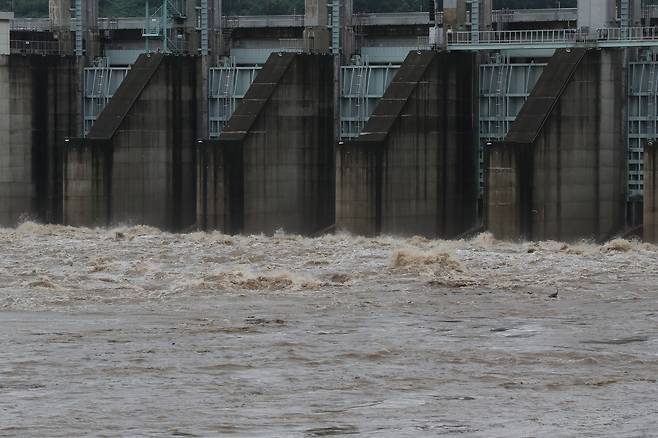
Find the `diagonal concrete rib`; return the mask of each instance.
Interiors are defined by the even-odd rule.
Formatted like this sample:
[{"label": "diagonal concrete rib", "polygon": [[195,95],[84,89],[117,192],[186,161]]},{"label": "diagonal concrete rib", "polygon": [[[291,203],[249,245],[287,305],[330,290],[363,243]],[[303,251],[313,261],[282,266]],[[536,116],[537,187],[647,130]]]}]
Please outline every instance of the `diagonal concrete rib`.
[{"label": "diagonal concrete rib", "polygon": [[506,143],[530,144],[534,142],[576,71],[586,52],[586,48],[557,50],[544,70],[539,80],[528,99],[522,108],[505,139]]},{"label": "diagonal concrete rib", "polygon": [[108,140],[112,138],[129,112],[159,68],[164,58],[163,54],[142,54],[133,66],[113,97],[100,114],[86,138],[94,140]]}]

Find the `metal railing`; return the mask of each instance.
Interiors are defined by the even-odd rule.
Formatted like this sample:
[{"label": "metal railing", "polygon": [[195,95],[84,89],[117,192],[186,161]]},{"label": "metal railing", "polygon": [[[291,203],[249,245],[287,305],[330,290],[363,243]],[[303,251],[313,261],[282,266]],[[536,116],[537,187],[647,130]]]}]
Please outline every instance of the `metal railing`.
[{"label": "metal railing", "polygon": [[159,37],[161,32],[162,26],[161,19],[157,17],[149,17],[143,22],[144,26],[142,30],[142,37]]},{"label": "metal railing", "polygon": [[[145,26],[145,21],[144,17],[100,17],[97,21],[98,28],[102,30],[110,29],[115,30],[143,30]],[[46,17],[40,18],[30,18],[18,17],[11,20],[11,30],[44,31],[51,31],[53,27],[50,19]]]},{"label": "metal railing", "polygon": [[365,40],[361,43],[361,47],[376,48],[383,48],[404,47],[410,50],[416,49],[421,50],[428,50],[433,48],[431,43],[429,35],[425,36],[421,36],[409,37],[397,40],[395,46],[391,46],[388,40],[377,39]]},{"label": "metal railing", "polygon": [[[429,24],[429,12],[394,12],[392,13],[358,13],[353,15],[353,23],[358,22],[364,26],[400,25],[424,25]],[[441,12],[437,12],[436,19],[440,23],[442,23],[443,13]]]},{"label": "metal railing", "polygon": [[51,30],[52,26],[50,20],[47,18],[14,18],[10,24],[10,29],[13,31],[46,31]]},{"label": "metal railing", "polygon": [[577,8],[547,8],[545,9],[501,9],[492,11],[492,18],[494,22],[513,21],[511,22],[534,21],[560,21],[577,20]]},{"label": "metal railing", "polygon": [[658,27],[633,27],[631,28],[615,28],[599,29],[597,32],[597,37],[599,41],[649,41],[658,40]]},{"label": "metal railing", "polygon": [[19,40],[10,40],[10,53],[25,54],[55,55],[64,54],[64,49],[59,41],[41,41]]},{"label": "metal railing", "polygon": [[455,31],[447,33],[448,44],[470,44],[493,43],[506,44],[568,42],[575,42],[580,40],[587,36],[588,34],[576,29],[554,29],[550,30],[524,30],[502,31],[481,31],[476,33],[468,31]]},{"label": "metal railing", "polygon": [[609,28],[590,31],[586,29],[564,29],[530,30],[494,31],[482,31],[475,33],[468,31],[454,31],[447,34],[448,45],[481,44],[540,44],[594,42],[631,42],[654,41],[658,40],[658,27],[634,27],[632,28]]},{"label": "metal railing", "polygon": [[98,18],[97,21],[97,25],[99,30],[117,30],[118,28],[118,19],[116,18]]},{"label": "metal railing", "polygon": [[261,69],[259,66],[253,66],[241,67],[235,66],[235,59],[230,59],[221,67],[210,68],[208,78],[208,106],[209,134],[210,138],[218,138],[224,127],[230,119],[238,104],[242,100]]},{"label": "metal railing", "polygon": [[246,28],[258,28],[281,27],[304,27],[304,15],[254,15],[252,16],[245,16],[233,17],[237,20],[233,27]]}]

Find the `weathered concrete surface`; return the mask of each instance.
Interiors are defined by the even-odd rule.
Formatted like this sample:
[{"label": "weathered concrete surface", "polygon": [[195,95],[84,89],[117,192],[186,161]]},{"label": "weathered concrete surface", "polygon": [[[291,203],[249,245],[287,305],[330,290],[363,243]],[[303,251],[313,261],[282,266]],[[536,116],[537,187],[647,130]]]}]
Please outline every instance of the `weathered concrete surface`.
[{"label": "weathered concrete surface", "polygon": [[72,57],[48,56],[29,56],[12,55],[0,57],[0,226],[14,226],[22,217],[49,223],[61,222],[61,146],[63,139],[79,133],[80,107],[77,61]]},{"label": "weathered concrete surface", "polygon": [[365,235],[388,234],[452,238],[459,235],[475,226],[477,201],[477,154],[475,149],[478,69],[475,57],[470,54],[452,54],[432,52],[411,52],[407,58],[356,141],[339,144],[337,154],[337,191],[336,224],[338,228]]},{"label": "weathered concrete surface", "polygon": [[625,83],[622,52],[614,50],[597,50],[574,49],[558,51],[547,67],[505,140],[488,148],[487,153],[486,215],[488,227],[498,238],[540,240],[552,239],[567,241],[584,238],[603,240],[620,231],[624,224],[625,202],[625,149],[623,117]]},{"label": "weathered concrete surface", "polygon": [[616,0],[578,0],[578,14],[577,29],[587,28],[594,32],[598,29],[610,28],[615,26],[616,14]]},{"label": "weathered concrete surface", "polygon": [[292,233],[313,234],[334,224],[335,192],[335,179],[333,127],[333,58],[325,55],[306,55],[286,53],[271,55],[232,117],[217,142],[209,142],[199,148],[198,189],[198,225],[204,229],[218,229],[227,233],[274,233],[278,228]]},{"label": "weathered concrete surface", "polygon": [[14,15],[13,12],[4,12],[0,11],[0,55],[10,55],[10,25]]},{"label": "weathered concrete surface", "polygon": [[645,162],[644,169],[645,174],[644,185],[644,222],[643,227],[644,239],[649,242],[658,243],[658,202],[657,179],[657,170],[658,146],[654,142],[645,145],[644,162]]},{"label": "weathered concrete surface", "polygon": [[215,229],[232,234],[237,234],[242,230],[244,218],[244,162],[243,149],[240,144],[230,145],[224,145],[216,141],[204,141],[197,149],[197,161],[198,165],[197,178],[197,224],[200,229],[207,230]]},{"label": "weathered concrete surface", "polygon": [[85,139],[73,139],[66,150],[64,192],[64,220],[66,224],[91,226],[124,223],[145,224],[163,229],[177,231],[189,228],[195,224],[196,170],[194,149],[197,120],[197,91],[198,58],[169,56],[154,54],[140,56],[112,100],[104,110]]},{"label": "weathered concrete surface", "polygon": [[327,0],[305,0],[305,5],[304,12],[305,10],[304,25],[306,27],[326,27],[328,20]]},{"label": "weathered concrete surface", "polygon": [[64,163],[64,173],[63,177],[65,194],[64,201],[64,223],[74,226],[106,225],[112,223],[111,206],[112,156],[113,150],[109,144],[98,144],[92,147],[88,144],[80,141],[75,141],[67,146]]},{"label": "weathered concrete surface", "polygon": [[485,152],[486,160],[486,183],[485,194],[486,200],[485,211],[487,228],[495,233],[497,237],[512,239],[531,235],[531,210],[523,207],[531,204],[533,166],[531,149],[527,145],[514,143],[508,144],[498,144]]},{"label": "weathered concrete surface", "polygon": [[466,9],[466,2],[462,0],[443,0],[443,22],[446,32],[448,29],[455,30],[463,30],[466,23],[467,12]]}]

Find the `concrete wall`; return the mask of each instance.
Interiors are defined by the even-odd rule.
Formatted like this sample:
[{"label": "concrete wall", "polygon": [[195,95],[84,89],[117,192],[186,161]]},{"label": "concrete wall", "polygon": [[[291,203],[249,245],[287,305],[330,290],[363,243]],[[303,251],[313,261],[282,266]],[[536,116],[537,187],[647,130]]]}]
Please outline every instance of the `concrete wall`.
[{"label": "concrete wall", "polygon": [[443,26],[445,30],[451,29],[456,31],[459,30],[465,30],[466,20],[466,2],[463,0],[443,0]]},{"label": "concrete wall", "polygon": [[66,146],[65,159],[63,163],[64,217],[63,222],[72,226],[86,226],[111,223],[111,207],[112,151],[111,145],[97,145],[100,147],[91,147],[81,142],[74,142]]},{"label": "concrete wall", "polygon": [[[195,225],[196,173],[194,146],[197,136],[198,86],[199,58],[156,55],[143,55],[133,67],[110,103],[101,114],[86,139],[75,139],[67,149],[64,209],[64,223],[90,226],[123,223],[143,224],[174,231],[187,229]],[[110,200],[98,198],[102,195]]]},{"label": "concrete wall", "polygon": [[67,29],[70,33],[71,19],[71,9],[72,5],[71,0],[49,0],[49,18],[54,29]]},{"label": "concrete wall", "polygon": [[658,200],[657,179],[658,147],[655,143],[645,144],[644,167],[645,173],[644,188],[645,186],[644,197],[644,239],[649,242],[658,243]]},{"label": "concrete wall", "polygon": [[71,19],[72,11],[71,9],[75,7],[75,3],[70,0],[49,0],[49,18],[54,36],[59,43],[60,50],[64,53],[73,54],[74,45],[75,45],[73,35],[71,31]]},{"label": "concrete wall", "polygon": [[279,228],[291,233],[312,234],[331,226],[334,221],[335,183],[334,178],[333,101],[333,57],[325,55],[304,55],[287,53],[271,55],[229,122],[217,143],[204,146],[199,152],[199,179],[198,222],[200,227],[207,229],[218,229],[228,233],[273,233]]},{"label": "concrete wall", "polygon": [[328,22],[328,17],[327,0],[305,0],[305,14],[304,23],[305,27],[319,27],[326,26]]},{"label": "concrete wall", "polygon": [[353,14],[354,14],[353,0],[343,0],[341,10],[341,47],[344,60],[350,60],[355,53],[356,47],[356,39]]},{"label": "concrete wall", "polygon": [[523,236],[531,236],[530,223],[531,209],[521,207],[531,203],[533,165],[531,148],[524,144],[511,143],[509,144],[501,143],[485,150],[486,186],[486,206],[485,211],[488,227],[500,239],[517,239]]},{"label": "concrete wall", "polygon": [[475,55],[413,51],[409,54],[357,140],[339,145],[337,155],[337,199],[336,226],[358,234],[373,235],[381,233],[399,235],[422,235],[430,237],[455,237],[472,228],[476,220],[477,188],[477,156],[475,148],[478,70]]},{"label": "concrete wall", "polygon": [[578,22],[577,24],[578,28],[588,28],[593,31],[597,29],[613,27],[616,15],[616,0],[578,0]]},{"label": "concrete wall", "polygon": [[66,137],[77,135],[79,131],[80,105],[77,61],[71,57],[49,56],[0,56],[0,226],[14,226],[23,217],[50,223],[61,221],[61,145]]},{"label": "concrete wall", "polygon": [[336,225],[338,229],[347,230],[355,234],[371,236],[379,233],[381,229],[382,165],[384,151],[378,143],[362,143],[353,142],[339,145],[337,149],[336,168]]},{"label": "concrete wall", "polygon": [[535,175],[534,210],[538,211],[533,226],[533,234],[540,239],[554,238],[568,240],[584,237],[591,237],[599,240],[609,238],[624,227],[625,207],[625,146],[623,109],[626,102],[624,67],[621,51],[589,51],[535,145],[534,165]]},{"label": "concrete wall", "polygon": [[[504,142],[488,148],[487,175],[487,220],[489,229],[498,237],[512,239],[546,240],[607,239],[623,229],[625,206],[625,159],[624,122],[625,86],[622,51],[612,50],[589,50],[581,57],[576,49],[569,53],[560,50],[551,60]],[[573,74],[558,76],[573,67]]]},{"label": "concrete wall", "polygon": [[229,145],[214,141],[207,141],[198,145],[197,154],[198,169],[197,174],[197,224],[200,229],[207,230],[214,229],[233,234],[242,232],[244,220],[244,158],[242,144]]},{"label": "concrete wall", "polygon": [[493,18],[492,14],[493,10],[493,0],[480,0],[480,29],[483,30],[488,31],[492,30],[492,26]]},{"label": "concrete wall", "polygon": [[10,54],[10,24],[13,17],[13,13],[4,12],[0,12],[0,55],[6,55]]},{"label": "concrete wall", "polygon": [[304,23],[305,27],[303,35],[304,43],[304,47],[307,52],[320,53],[326,53],[331,45],[331,33],[327,27],[328,23],[328,12],[326,0],[305,0],[305,12]]}]

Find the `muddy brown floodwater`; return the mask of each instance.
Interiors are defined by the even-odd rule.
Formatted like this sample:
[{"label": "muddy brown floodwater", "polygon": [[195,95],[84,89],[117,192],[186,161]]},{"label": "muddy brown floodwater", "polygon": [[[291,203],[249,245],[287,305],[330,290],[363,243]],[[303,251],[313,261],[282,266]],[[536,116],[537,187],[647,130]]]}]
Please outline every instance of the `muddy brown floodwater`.
[{"label": "muddy brown floodwater", "polygon": [[231,237],[216,233],[176,235],[145,227],[90,230],[26,223],[15,229],[0,229],[0,436],[178,436],[307,437],[352,435],[368,437],[656,437],[658,431],[658,253],[655,246],[617,239],[607,244],[503,243],[486,234],[464,241],[387,238],[368,239],[339,234],[313,239],[287,235]]}]

